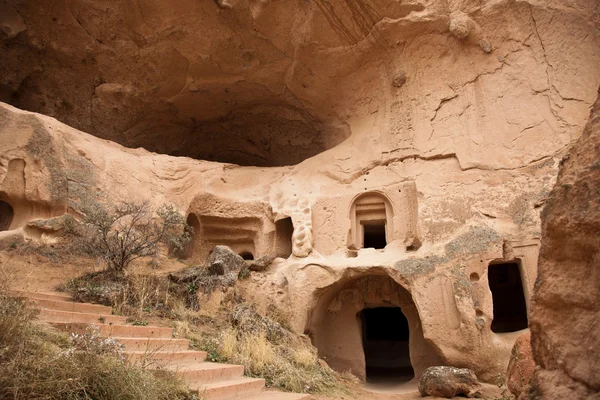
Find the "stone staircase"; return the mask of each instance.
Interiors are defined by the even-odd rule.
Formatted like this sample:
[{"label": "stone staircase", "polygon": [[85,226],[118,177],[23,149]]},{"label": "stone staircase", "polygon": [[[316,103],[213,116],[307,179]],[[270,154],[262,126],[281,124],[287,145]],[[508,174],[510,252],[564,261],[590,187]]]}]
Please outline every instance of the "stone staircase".
[{"label": "stone staircase", "polygon": [[116,338],[125,347],[124,356],[133,361],[145,360],[155,366],[172,370],[182,377],[193,391],[197,391],[200,399],[207,400],[224,400],[233,399],[256,400],[299,400],[310,399],[310,395],[269,391],[265,391],[265,380],[261,379],[244,377],[244,366],[206,362],[206,352],[189,350],[189,340],[173,338],[172,328],[149,326],[138,326],[126,325],[126,317],[113,315],[110,307],[94,304],[73,302],[68,295],[56,293],[41,293],[21,291],[15,291],[13,295],[27,298],[40,309],[39,319],[52,325],[61,330],[74,333],[84,333],[89,325],[97,326],[103,336]]}]

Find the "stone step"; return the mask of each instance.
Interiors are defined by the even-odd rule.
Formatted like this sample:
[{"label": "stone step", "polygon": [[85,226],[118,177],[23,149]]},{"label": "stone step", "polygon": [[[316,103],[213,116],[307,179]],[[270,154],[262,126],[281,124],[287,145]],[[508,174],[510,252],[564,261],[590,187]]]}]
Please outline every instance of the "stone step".
[{"label": "stone step", "polygon": [[[129,338],[157,338],[168,339],[172,338],[172,328],[149,326],[114,325],[100,324],[95,324],[99,329],[101,335],[110,337]],[[81,334],[85,332],[89,324],[84,323],[51,322],[52,325],[64,331]]]},{"label": "stone step", "polygon": [[40,308],[39,319],[45,322],[79,323],[92,324],[126,324],[127,317],[122,316],[95,314],[97,313],[85,313],[65,311],[42,309]]},{"label": "stone step", "polygon": [[168,367],[173,370],[187,382],[191,384],[199,383],[200,384],[205,384],[211,382],[218,382],[242,377],[244,372],[244,366],[240,365],[224,364],[208,362],[204,362],[198,364],[185,366],[181,367],[175,366]]},{"label": "stone step", "polygon": [[115,337],[120,343],[124,345],[126,351],[146,351],[144,352],[162,351],[166,352],[188,350],[189,346],[189,340],[185,339],[148,338],[117,337]]},{"label": "stone step", "polygon": [[[204,400],[222,400],[243,398],[245,396],[254,395],[259,393],[264,389],[265,381],[264,379],[254,378],[239,378],[230,380],[206,384],[198,387],[198,393],[200,398]],[[194,384],[190,387],[195,390]]]},{"label": "stone step", "polygon": [[240,398],[240,400],[306,400],[311,399],[311,395],[307,394],[288,393],[282,392],[274,392],[276,391],[268,392],[265,391],[260,393]]},{"label": "stone step", "polygon": [[64,311],[87,313],[94,313],[108,315],[112,315],[112,308],[110,307],[96,304],[84,303],[78,303],[70,301],[64,301],[44,299],[38,299],[34,297],[28,298],[38,307],[46,309]]},{"label": "stone step", "polygon": [[169,365],[176,365],[183,366],[195,363],[201,363],[206,360],[207,354],[205,351],[186,350],[174,351],[170,352],[158,351],[127,351],[123,352],[124,356],[134,361],[144,361],[151,363],[157,364],[160,366]]},{"label": "stone step", "polygon": [[73,300],[70,295],[62,293],[56,293],[36,292],[32,292],[21,290],[12,290],[10,293],[16,297],[24,297],[34,299],[48,300],[63,301],[68,302]]}]

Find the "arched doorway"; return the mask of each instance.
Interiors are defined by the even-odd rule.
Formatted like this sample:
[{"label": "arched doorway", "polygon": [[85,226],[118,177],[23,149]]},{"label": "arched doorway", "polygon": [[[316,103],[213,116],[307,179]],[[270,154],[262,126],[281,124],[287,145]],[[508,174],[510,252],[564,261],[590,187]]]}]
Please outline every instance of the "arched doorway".
[{"label": "arched doorway", "polygon": [[426,368],[440,363],[437,353],[424,339],[418,311],[409,292],[384,272],[378,272],[350,278],[346,277],[328,287],[321,290],[320,297],[310,316],[306,331],[323,359],[334,369],[341,372],[349,371],[362,380],[378,383],[400,383],[408,381],[417,376]]},{"label": "arched doorway", "polygon": [[350,208],[351,232],[348,247],[356,249],[367,248],[384,249],[387,244],[393,240],[393,209],[390,201],[383,194],[376,192],[368,192],[360,195],[355,198]]},{"label": "arched doorway", "polygon": [[11,205],[4,201],[0,201],[0,231],[5,231],[10,229],[14,216],[14,211]]}]

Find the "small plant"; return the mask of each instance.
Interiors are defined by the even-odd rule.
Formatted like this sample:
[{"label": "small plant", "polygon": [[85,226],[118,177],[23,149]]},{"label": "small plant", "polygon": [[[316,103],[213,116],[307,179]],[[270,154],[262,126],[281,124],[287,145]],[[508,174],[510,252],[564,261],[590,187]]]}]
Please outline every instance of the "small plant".
[{"label": "small plant", "polygon": [[238,274],[238,279],[240,280],[244,280],[249,278],[250,276],[250,269],[247,267],[249,266],[243,266],[240,270]]},{"label": "small plant", "polygon": [[113,355],[118,357],[121,361],[125,360],[122,354],[124,347],[116,338],[106,338],[101,335],[98,326],[88,325],[84,333],[80,334],[72,333],[70,337],[72,347],[65,352],[65,355],[71,356],[77,353],[87,353],[97,355]]},{"label": "small plant", "polygon": [[148,256],[152,257],[156,256],[160,243],[169,246],[172,254],[177,255],[183,254],[185,246],[191,240],[193,233],[193,228],[187,225],[183,216],[171,205],[164,205],[154,212],[150,208],[149,203],[145,202],[140,203],[128,202],[121,203],[111,210],[96,202],[82,204],[81,209],[83,216],[82,224],[71,230],[76,236],[75,245],[79,246],[88,254],[100,257],[115,275],[121,274],[135,259]]}]

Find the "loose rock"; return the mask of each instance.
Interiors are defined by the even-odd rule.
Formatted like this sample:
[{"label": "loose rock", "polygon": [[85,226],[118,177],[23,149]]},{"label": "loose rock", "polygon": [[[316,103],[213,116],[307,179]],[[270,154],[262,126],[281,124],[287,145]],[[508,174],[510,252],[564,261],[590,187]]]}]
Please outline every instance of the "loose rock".
[{"label": "loose rock", "polygon": [[447,366],[434,366],[426,369],[421,376],[418,387],[420,392],[423,397],[430,396],[434,396],[450,398],[460,395],[464,395],[470,398],[475,397],[480,397],[480,386],[477,377],[473,371],[469,369],[451,367]]},{"label": "loose rock", "polygon": [[226,246],[219,245],[214,248],[207,261],[207,267],[211,275],[224,275],[232,272],[237,274],[241,268],[245,265],[244,259]]},{"label": "loose rock", "polygon": [[524,391],[533,374],[535,366],[533,358],[530,340],[530,333],[528,332],[518,337],[513,347],[506,375],[506,379],[507,387],[514,396],[517,397]]},{"label": "loose rock", "polygon": [[261,272],[267,270],[272,263],[276,257],[272,256],[264,256],[255,260],[249,261],[247,261],[248,265],[248,268],[252,271]]}]

